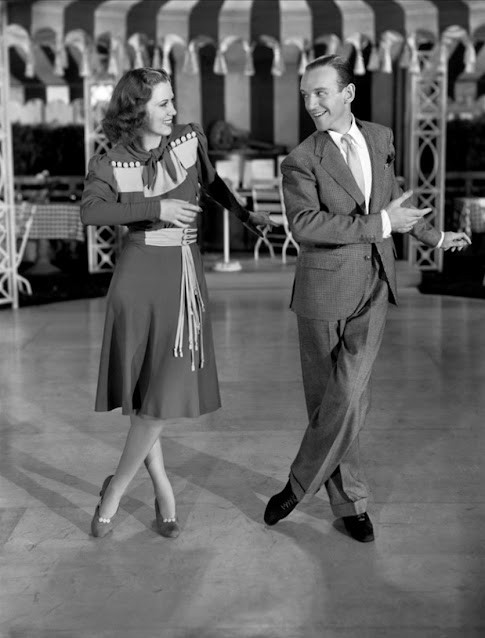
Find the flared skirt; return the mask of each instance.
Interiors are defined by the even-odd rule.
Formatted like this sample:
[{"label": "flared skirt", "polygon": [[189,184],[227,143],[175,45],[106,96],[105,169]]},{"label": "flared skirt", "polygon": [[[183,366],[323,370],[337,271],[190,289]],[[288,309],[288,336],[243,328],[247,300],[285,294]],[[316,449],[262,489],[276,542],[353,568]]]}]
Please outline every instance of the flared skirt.
[{"label": "flared skirt", "polygon": [[204,360],[201,368],[201,350],[195,353],[195,370],[193,370],[189,348],[186,319],[183,340],[183,356],[173,356],[180,306],[180,287],[182,272],[181,246],[148,246],[128,241],[118,261],[107,296],[107,305],[95,407],[95,411],[106,411],[121,407],[123,415],[135,413],[162,419],[182,417],[196,417],[220,408],[220,398],[206,285],[201,255],[197,244],[190,245],[205,310],[202,314],[201,332]]}]

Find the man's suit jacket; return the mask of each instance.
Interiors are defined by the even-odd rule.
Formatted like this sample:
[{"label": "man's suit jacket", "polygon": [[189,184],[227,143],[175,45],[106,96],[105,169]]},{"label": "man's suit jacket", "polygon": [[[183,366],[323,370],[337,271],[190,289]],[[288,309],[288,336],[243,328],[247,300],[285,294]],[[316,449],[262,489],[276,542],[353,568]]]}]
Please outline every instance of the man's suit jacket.
[{"label": "man's suit jacket", "polygon": [[[389,286],[390,302],[397,303],[394,244],[392,238],[383,239],[381,210],[402,193],[395,177],[393,135],[390,129],[377,124],[355,120],[368,145],[372,169],[372,185],[369,214],[365,214],[365,201],[340,151],[328,133],[316,131],[292,151],[282,163],[283,191],[289,225],[294,237],[301,247],[296,268],[291,307],[296,313],[308,318],[332,321],[343,319],[351,315],[361,300],[369,273],[373,266],[372,245],[377,249]],[[414,227],[412,233],[417,239],[430,246],[437,245],[441,234],[422,218]]]}]

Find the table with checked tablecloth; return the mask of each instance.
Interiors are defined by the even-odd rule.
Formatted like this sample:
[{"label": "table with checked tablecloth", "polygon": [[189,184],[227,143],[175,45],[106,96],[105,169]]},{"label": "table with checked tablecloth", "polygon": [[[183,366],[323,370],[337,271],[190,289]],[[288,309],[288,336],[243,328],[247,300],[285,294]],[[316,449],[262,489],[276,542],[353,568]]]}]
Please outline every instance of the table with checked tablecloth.
[{"label": "table with checked tablecloth", "polygon": [[50,203],[46,204],[37,204],[36,210],[30,231],[29,239],[59,239],[85,242],[85,234],[83,225],[80,218],[80,208],[78,204]]},{"label": "table with checked tablecloth", "polygon": [[85,241],[85,230],[80,218],[80,209],[78,204],[60,203],[48,203],[44,204],[36,204],[36,208],[29,234],[29,240],[37,240],[37,258],[33,266],[28,270],[26,274],[51,274],[60,270],[50,262],[50,249],[49,240],[54,239],[83,242]]}]

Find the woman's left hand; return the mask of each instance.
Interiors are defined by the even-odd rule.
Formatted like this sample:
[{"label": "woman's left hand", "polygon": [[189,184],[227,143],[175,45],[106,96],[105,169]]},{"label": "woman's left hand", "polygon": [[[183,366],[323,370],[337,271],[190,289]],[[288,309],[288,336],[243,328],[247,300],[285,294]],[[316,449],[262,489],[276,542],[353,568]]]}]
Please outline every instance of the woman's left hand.
[{"label": "woman's left hand", "polygon": [[274,227],[281,225],[281,222],[277,221],[271,217],[271,213],[264,211],[260,211],[256,212],[250,212],[250,220],[254,225],[261,226],[266,226],[268,225]]},{"label": "woman's left hand", "polygon": [[447,250],[451,249],[452,252],[456,250],[460,251],[472,243],[471,240],[466,233],[462,232],[453,232],[449,231],[445,232],[443,242],[441,246],[442,250]]}]

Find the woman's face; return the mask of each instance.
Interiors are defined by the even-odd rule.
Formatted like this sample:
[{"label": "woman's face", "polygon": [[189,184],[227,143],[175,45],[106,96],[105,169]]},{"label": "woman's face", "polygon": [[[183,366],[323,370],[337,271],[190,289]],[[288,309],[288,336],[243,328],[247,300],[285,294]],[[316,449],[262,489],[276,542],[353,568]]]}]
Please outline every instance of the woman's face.
[{"label": "woman's face", "polygon": [[146,118],[143,133],[150,135],[158,135],[166,136],[171,133],[173,125],[173,119],[176,113],[173,100],[174,96],[170,82],[161,82],[153,86],[152,91],[152,95],[146,106]]}]

